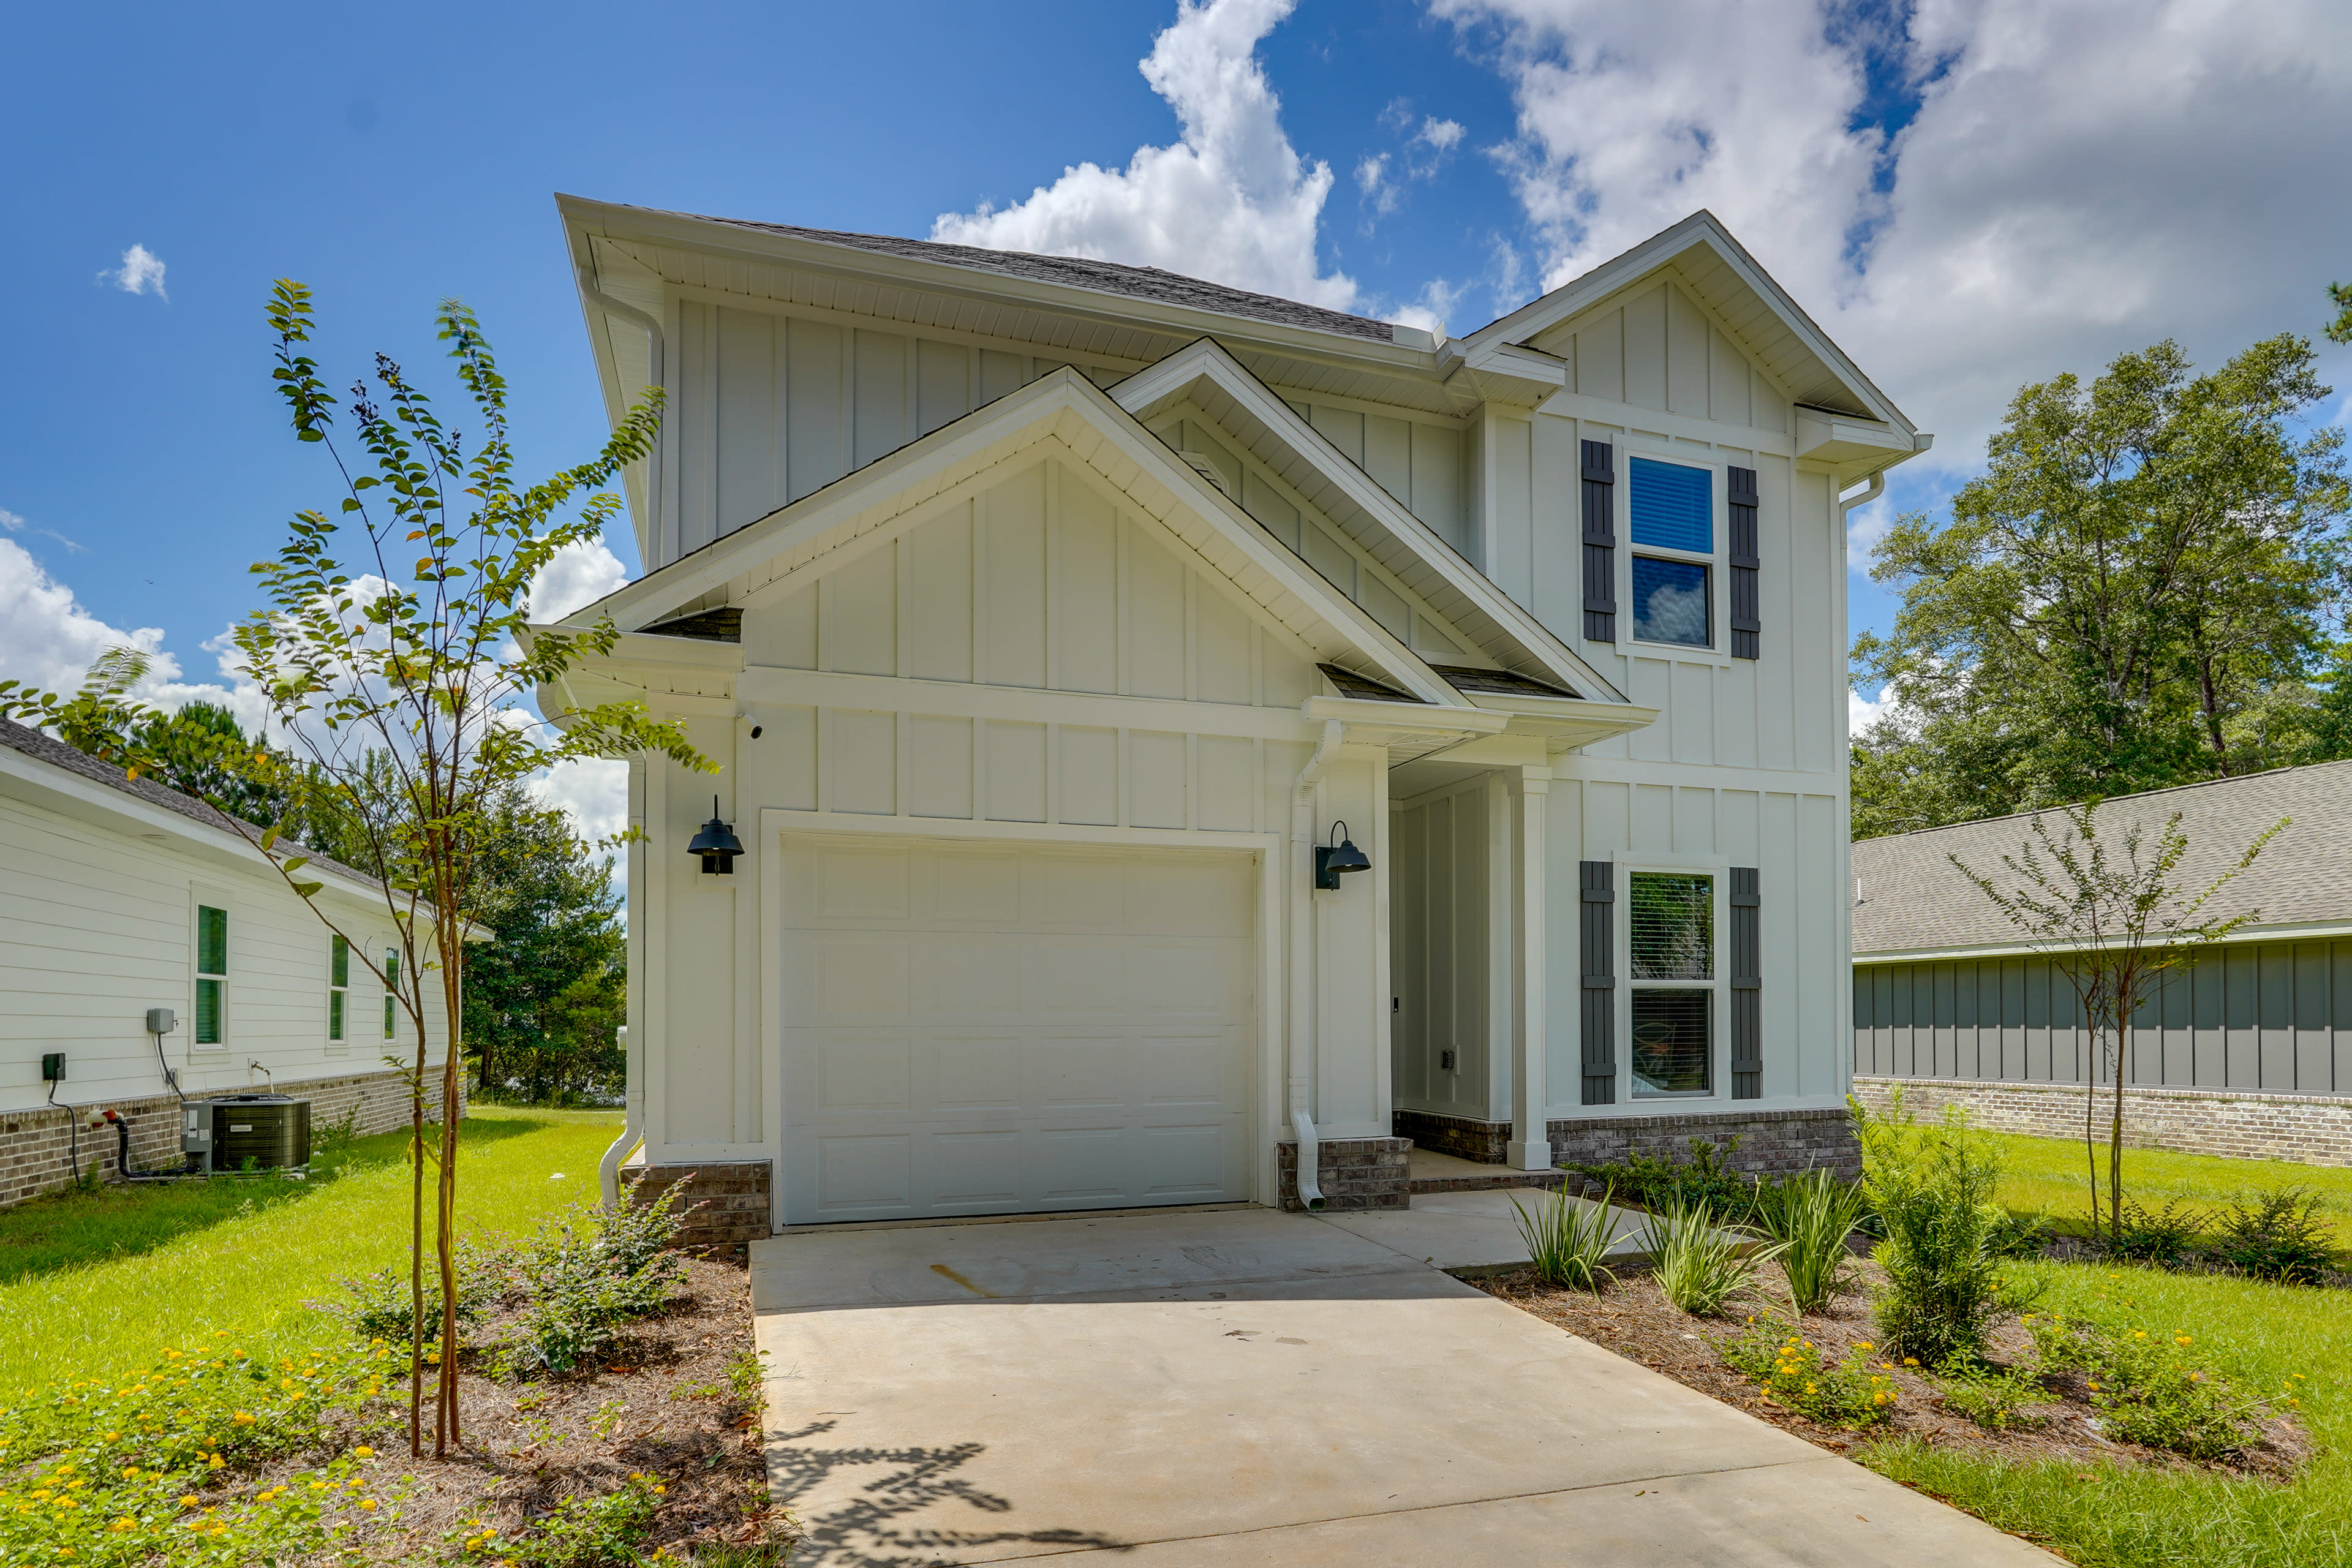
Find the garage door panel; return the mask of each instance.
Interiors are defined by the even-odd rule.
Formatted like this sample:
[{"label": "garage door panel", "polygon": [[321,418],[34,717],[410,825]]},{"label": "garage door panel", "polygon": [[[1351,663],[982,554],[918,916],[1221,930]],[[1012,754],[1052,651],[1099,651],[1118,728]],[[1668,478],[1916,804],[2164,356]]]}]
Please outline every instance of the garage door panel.
[{"label": "garage door panel", "polygon": [[836,846],[793,835],[784,840],[783,1065],[785,1215],[789,1221],[841,1220],[1208,1201],[1246,1196],[1254,1050],[1254,865],[1246,856],[982,845]]}]

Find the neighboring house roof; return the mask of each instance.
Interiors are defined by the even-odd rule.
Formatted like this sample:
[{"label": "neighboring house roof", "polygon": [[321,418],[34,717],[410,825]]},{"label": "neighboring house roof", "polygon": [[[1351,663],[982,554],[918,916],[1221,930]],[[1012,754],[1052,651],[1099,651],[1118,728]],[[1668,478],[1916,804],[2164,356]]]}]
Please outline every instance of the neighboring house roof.
[{"label": "neighboring house roof", "polygon": [[[2123,833],[2138,824],[2149,846],[2168,817],[2178,812],[2189,846],[2177,874],[2179,884],[2199,891],[2231,865],[2254,837],[2284,818],[2292,819],[2251,868],[2228,885],[2203,912],[2221,918],[2252,911],[2249,931],[2332,925],[2352,928],[2352,760],[2293,768],[2114,798],[2096,808],[2095,827],[2118,854]],[[2001,886],[2013,880],[2000,859],[2033,839],[2032,818],[2049,813],[2023,814],[1857,842],[1851,848],[1859,897],[1852,913],[1856,956],[1903,956],[1947,951],[2025,945],[2025,938],[1948,859],[1953,855]],[[2064,826],[2053,819],[2047,826],[2054,840],[2065,842]]]},{"label": "neighboring house roof", "polygon": [[1385,343],[1397,341],[1393,323],[1230,287],[1160,269],[1085,258],[998,250],[877,235],[828,230],[659,209],[637,209],[660,216],[721,224],[733,227],[1145,300],[1284,325],[1336,332]]}]

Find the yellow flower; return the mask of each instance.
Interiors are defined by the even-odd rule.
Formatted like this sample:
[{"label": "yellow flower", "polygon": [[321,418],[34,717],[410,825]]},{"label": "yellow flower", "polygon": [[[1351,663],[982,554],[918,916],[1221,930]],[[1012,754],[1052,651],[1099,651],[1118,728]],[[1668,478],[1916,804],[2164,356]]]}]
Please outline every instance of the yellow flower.
[{"label": "yellow flower", "polygon": [[1916,1357],[1907,1356],[1904,1358],[1903,1365],[1915,1367],[1920,1364]]},{"label": "yellow flower", "polygon": [[181,1506],[185,1507],[196,1507],[201,1500],[195,1494],[184,1494],[178,1500]]},{"label": "yellow flower", "polygon": [[2176,1336],[2175,1342],[2180,1345],[2188,1345],[2193,1342],[2193,1337],[2184,1334]]},{"label": "yellow flower", "polygon": [[225,1468],[225,1461],[218,1453],[214,1453],[208,1456],[207,1463],[208,1468],[216,1469]]},{"label": "yellow flower", "polygon": [[362,1510],[373,1511],[377,1506],[376,1499],[362,1499],[358,1505]]},{"label": "yellow flower", "polygon": [[373,1458],[374,1452],[372,1447],[362,1445],[354,1447],[352,1451],[356,1458]]},{"label": "yellow flower", "polygon": [[240,1426],[249,1426],[254,1424],[254,1417],[250,1413],[241,1410],[236,1412],[232,1417],[233,1424]]}]

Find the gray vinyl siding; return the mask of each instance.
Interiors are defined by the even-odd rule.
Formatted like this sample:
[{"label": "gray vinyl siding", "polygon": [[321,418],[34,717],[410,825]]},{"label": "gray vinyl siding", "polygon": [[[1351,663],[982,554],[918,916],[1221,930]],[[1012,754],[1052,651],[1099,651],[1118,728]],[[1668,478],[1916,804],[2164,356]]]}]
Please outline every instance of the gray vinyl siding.
[{"label": "gray vinyl siding", "polygon": [[[2175,974],[2134,1020],[2129,1082],[2148,1087],[2235,1089],[2271,1094],[2352,1095],[2352,939],[2232,945]],[[1858,1075],[2080,1084],[2095,1061],[2095,1050],[2064,973],[2045,958],[2012,957],[1911,963],[1856,963],[1853,972],[1855,1071]]]}]

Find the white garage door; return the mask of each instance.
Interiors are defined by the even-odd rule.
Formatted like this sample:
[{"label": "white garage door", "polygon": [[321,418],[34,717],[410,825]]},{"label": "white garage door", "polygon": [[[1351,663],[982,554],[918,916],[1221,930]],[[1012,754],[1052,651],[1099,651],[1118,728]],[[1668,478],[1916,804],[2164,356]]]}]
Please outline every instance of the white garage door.
[{"label": "white garage door", "polygon": [[785,839],[782,977],[785,1220],[794,1223],[1226,1201],[1247,1195],[1255,863],[1243,854],[853,840],[810,835]]}]

